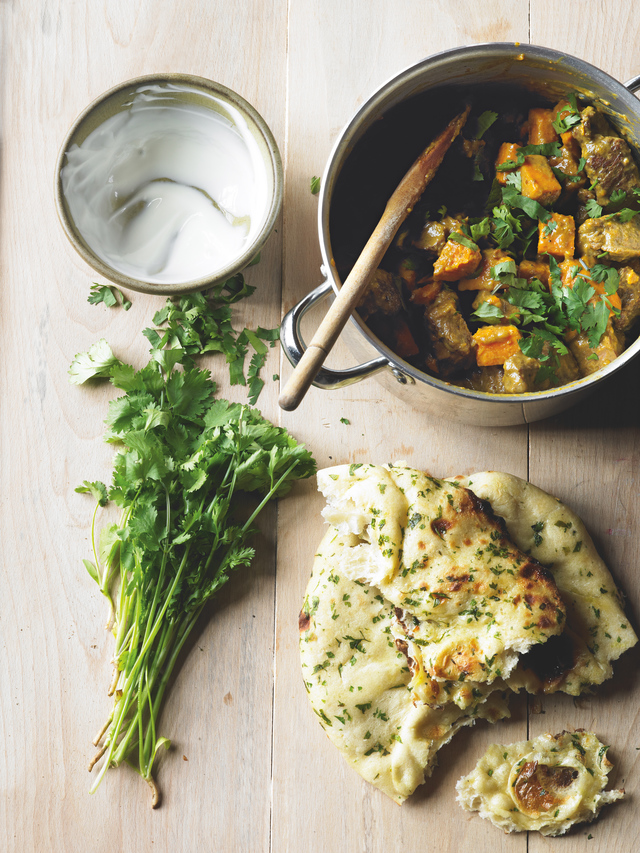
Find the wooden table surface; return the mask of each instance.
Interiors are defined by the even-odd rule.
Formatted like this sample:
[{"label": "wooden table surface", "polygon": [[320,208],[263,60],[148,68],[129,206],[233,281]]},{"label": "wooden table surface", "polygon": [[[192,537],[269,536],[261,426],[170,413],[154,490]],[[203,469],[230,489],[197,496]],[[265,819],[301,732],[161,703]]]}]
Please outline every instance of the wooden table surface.
[{"label": "wooden table surface", "polygon": [[[149,348],[141,332],[165,299],[134,294],[130,312],[87,304],[89,285],[97,278],[68,244],[56,217],[53,196],[54,163],[62,138],[75,117],[95,96],[124,79],[156,71],[181,71],[209,77],[234,89],[255,105],[271,126],[283,154],[286,176],[283,214],[259,264],[246,274],[258,291],[239,308],[239,323],[275,327],[285,311],[322,280],[316,221],[317,198],[308,191],[311,175],[321,175],[332,144],[351,114],[386,79],[408,65],[445,48],[485,41],[527,41],[576,54],[624,81],[639,72],[640,16],[632,0],[522,0],[224,0],[0,0],[1,123],[0,230],[0,488],[2,568],[0,578],[0,850],[13,852],[195,851],[378,853],[393,851],[602,851],[626,853],[639,849],[640,750],[638,654],[633,650],[620,661],[612,681],[580,700],[558,695],[533,703],[516,699],[509,722],[462,731],[442,753],[434,776],[401,808],[352,772],[327,739],[308,705],[299,666],[297,616],[323,526],[315,482],[307,481],[263,517],[255,567],[234,578],[219,596],[179,673],[160,722],[174,747],[160,758],[156,777],[164,795],[160,810],[151,811],[147,786],[127,767],[109,772],[97,793],[89,796],[91,741],[107,714],[112,639],[104,629],[105,604],[81,563],[89,555],[92,502],[73,490],[84,479],[110,479],[112,449],[101,440],[111,386],[88,389],[69,385],[66,371],[73,356],[104,336],[120,356],[141,367]],[[260,409],[311,447],[319,465],[402,459],[437,476],[491,469],[512,472],[555,494],[580,513],[628,599],[628,617],[640,625],[638,368],[633,366],[598,394],[566,414],[529,426],[487,429],[451,424],[403,407],[372,379],[338,392],[312,390],[295,413],[281,413],[273,374],[290,375],[278,348],[270,352]],[[614,785],[624,784],[629,798],[605,811],[601,819],[559,841],[526,834],[507,836],[454,803],[454,784],[493,739],[514,740],[580,726],[594,729],[611,747]],[[225,385],[225,365],[209,362],[223,394],[244,401],[245,390]],[[349,363],[350,355],[340,344],[330,363]]]}]

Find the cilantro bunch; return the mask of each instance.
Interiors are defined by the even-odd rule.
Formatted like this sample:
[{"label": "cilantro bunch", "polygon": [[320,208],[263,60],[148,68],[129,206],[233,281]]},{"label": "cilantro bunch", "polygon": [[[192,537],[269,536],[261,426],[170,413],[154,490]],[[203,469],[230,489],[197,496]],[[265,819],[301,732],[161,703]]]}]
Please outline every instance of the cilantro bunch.
[{"label": "cilantro bunch", "polygon": [[[152,772],[158,750],[170,742],[158,734],[157,723],[165,693],[180,652],[204,607],[237,568],[250,566],[255,551],[249,544],[256,517],[269,500],[285,494],[295,480],[311,476],[315,471],[314,459],[282,428],[275,427],[254,408],[214,398],[216,387],[208,371],[199,369],[188,354],[188,335],[175,348],[153,349],[151,361],[139,371],[115,358],[104,340],[74,359],[70,372],[76,382],[103,375],[125,393],[109,404],[105,440],[117,447],[111,485],[86,481],[77,491],[91,493],[96,500],[92,533],[94,560],[84,564],[109,602],[115,644],[113,681],[109,692],[115,699],[109,718],[95,742],[99,750],[90,767],[104,759],[91,790],[95,791],[108,769],[127,761],[152,787],[152,806],[160,800]],[[95,523],[97,509],[112,500],[121,509],[120,521],[105,525],[96,542]],[[246,494],[253,496],[253,509],[247,509]]]}]

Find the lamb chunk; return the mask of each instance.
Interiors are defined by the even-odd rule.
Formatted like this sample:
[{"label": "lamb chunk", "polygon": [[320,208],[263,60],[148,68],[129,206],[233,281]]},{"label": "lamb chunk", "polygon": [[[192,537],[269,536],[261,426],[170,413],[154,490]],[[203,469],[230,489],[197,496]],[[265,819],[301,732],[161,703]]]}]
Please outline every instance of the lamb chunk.
[{"label": "lamb chunk", "polygon": [[445,226],[442,222],[434,221],[428,221],[423,228],[419,236],[413,242],[413,246],[424,251],[439,255],[444,247],[447,237],[447,230]]},{"label": "lamb chunk", "polygon": [[[623,336],[613,328],[610,320],[599,345],[593,350],[589,344],[588,335],[584,333],[578,335],[568,342],[569,348],[576,360],[581,377],[590,375],[614,361],[621,353],[624,348]],[[598,358],[593,358],[594,354]]]},{"label": "lamb chunk", "polygon": [[[553,385],[564,385],[579,378],[580,374],[576,360],[570,352],[559,356],[554,372],[555,376],[555,384],[547,378],[537,383],[536,378],[543,362],[518,352],[505,361],[503,366],[504,372],[503,384],[507,393],[523,393],[546,390]],[[544,354],[548,354],[548,344],[543,349]]]},{"label": "lamb chunk", "polygon": [[633,327],[636,321],[640,316],[640,277],[637,271],[630,267],[622,267],[619,271],[619,285],[617,291],[621,301],[621,310],[619,315],[613,317],[612,322],[615,330],[626,333]]},{"label": "lamb chunk", "polygon": [[455,382],[458,386],[481,392],[499,394],[505,393],[503,378],[503,372],[501,366],[491,366],[477,369],[473,371],[465,378]]},{"label": "lamb chunk", "polygon": [[608,260],[619,262],[625,262],[631,259],[640,257],[640,214],[623,223],[615,217],[611,218],[605,216],[588,220],[581,225],[578,230],[577,244],[580,255],[597,256],[606,251]]},{"label": "lamb chunk", "polygon": [[578,364],[573,354],[570,351],[564,354],[558,356],[558,365],[554,371],[558,385],[564,385],[576,380],[580,377],[580,373]]},{"label": "lamb chunk", "polygon": [[525,355],[521,352],[518,352],[505,360],[503,367],[503,383],[505,392],[516,394],[530,392],[534,390],[535,378],[540,368],[540,362],[536,359],[531,358]]},{"label": "lamb chunk", "polygon": [[358,312],[365,322],[374,314],[381,314],[387,316],[392,316],[401,312],[403,308],[400,292],[393,275],[385,270],[379,268],[375,272],[368,288],[357,307]]},{"label": "lamb chunk", "polygon": [[466,370],[475,364],[472,336],[460,311],[457,294],[448,289],[443,289],[431,304],[425,307],[425,326],[439,374],[445,376]]},{"label": "lamb chunk", "polygon": [[580,143],[582,154],[586,162],[585,170],[592,184],[596,182],[595,191],[598,204],[605,206],[609,203],[613,190],[620,190],[628,194],[635,188],[640,187],[640,174],[628,144],[617,134],[601,113],[590,106],[581,111],[581,122],[572,129],[573,136]]}]

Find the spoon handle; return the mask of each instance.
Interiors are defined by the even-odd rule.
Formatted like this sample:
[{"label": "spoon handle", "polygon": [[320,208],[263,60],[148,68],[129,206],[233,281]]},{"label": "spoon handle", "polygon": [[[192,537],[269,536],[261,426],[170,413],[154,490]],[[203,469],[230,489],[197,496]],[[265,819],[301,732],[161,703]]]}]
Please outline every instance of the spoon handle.
[{"label": "spoon handle", "polygon": [[434,176],[446,153],[464,125],[469,112],[468,106],[464,111],[454,118],[440,135],[424,150],[405,175],[389,199],[381,218],[359,257],[286,384],[279,398],[279,406],[288,412],[297,408],[370,282],[371,278],[404,220],[411,211]]}]

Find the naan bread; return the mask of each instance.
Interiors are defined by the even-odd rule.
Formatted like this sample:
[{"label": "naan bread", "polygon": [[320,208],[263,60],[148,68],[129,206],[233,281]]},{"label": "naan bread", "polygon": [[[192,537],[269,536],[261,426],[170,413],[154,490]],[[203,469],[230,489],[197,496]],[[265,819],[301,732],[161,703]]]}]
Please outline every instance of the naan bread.
[{"label": "naan bread", "polygon": [[567,609],[564,632],[526,654],[508,680],[509,686],[515,690],[523,687],[531,693],[561,691],[576,696],[590,686],[600,684],[612,675],[612,662],[637,643],[637,638],[624,613],[621,596],[609,571],[597,552],[590,536],[578,516],[558,500],[540,489],[513,475],[494,472],[485,472],[459,479],[460,483],[491,504],[495,513],[504,519],[510,535],[519,548],[530,554],[550,569]]},{"label": "naan bread", "polygon": [[318,486],[329,503],[322,515],[341,532],[357,537],[336,554],[335,571],[352,580],[376,586],[396,608],[396,618],[391,629],[399,642],[404,642],[413,671],[412,688],[415,697],[435,707],[454,701],[463,709],[473,703],[476,686],[507,677],[516,666],[520,654],[562,632],[566,611],[552,576],[539,562],[513,545],[502,520],[493,514],[490,505],[455,481],[439,480],[402,465],[341,465],[318,472]]},{"label": "naan bread", "polygon": [[604,805],[623,798],[624,790],[604,791],[611,765],[606,756],[607,749],[594,734],[577,729],[574,733],[564,732],[556,736],[543,735],[533,740],[506,745],[495,744],[490,747],[471,773],[457,782],[458,802],[467,810],[475,812],[506,832],[536,830],[545,835],[555,836],[563,834],[575,823],[593,820]]},{"label": "naan bread", "polygon": [[330,526],[319,548],[299,620],[301,658],[304,681],[312,707],[329,738],[358,773],[398,803],[402,803],[431,772],[439,749],[449,742],[459,728],[473,723],[478,716],[494,721],[509,715],[503,695],[484,683],[479,689],[473,705],[463,711],[452,703],[441,709],[433,709],[421,703],[414,704],[410,687],[411,676],[405,655],[397,649],[390,631],[394,607],[376,587],[349,579],[339,569],[343,553],[357,546],[359,539],[353,534],[342,534]]}]

